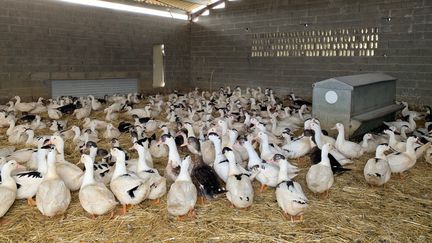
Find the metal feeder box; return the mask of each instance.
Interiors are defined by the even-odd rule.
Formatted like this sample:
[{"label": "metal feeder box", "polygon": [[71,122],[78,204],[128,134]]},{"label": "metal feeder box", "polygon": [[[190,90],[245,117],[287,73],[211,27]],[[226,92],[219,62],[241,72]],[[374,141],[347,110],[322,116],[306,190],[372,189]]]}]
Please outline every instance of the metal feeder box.
[{"label": "metal feeder box", "polygon": [[333,135],[338,132],[330,130],[337,122],[342,123],[345,128],[345,135],[351,137],[357,137],[382,125],[383,121],[394,120],[396,112],[404,107],[395,104],[396,92],[396,78],[380,73],[369,73],[364,74],[331,78],[313,84],[313,117],[320,120],[322,129],[326,130]]}]

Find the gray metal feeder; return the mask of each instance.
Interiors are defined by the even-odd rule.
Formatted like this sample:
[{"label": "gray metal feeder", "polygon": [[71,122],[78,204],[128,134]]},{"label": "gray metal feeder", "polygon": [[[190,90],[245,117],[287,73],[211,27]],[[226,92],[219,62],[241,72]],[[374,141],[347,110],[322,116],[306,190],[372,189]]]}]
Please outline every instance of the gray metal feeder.
[{"label": "gray metal feeder", "polygon": [[338,122],[344,124],[345,128],[345,134],[351,137],[356,137],[382,125],[382,121],[387,121],[395,119],[395,113],[404,107],[395,104],[396,92],[396,78],[380,73],[370,73],[364,74],[331,78],[313,84],[313,116],[320,120],[322,129],[325,129],[331,133],[336,134],[328,130]]}]

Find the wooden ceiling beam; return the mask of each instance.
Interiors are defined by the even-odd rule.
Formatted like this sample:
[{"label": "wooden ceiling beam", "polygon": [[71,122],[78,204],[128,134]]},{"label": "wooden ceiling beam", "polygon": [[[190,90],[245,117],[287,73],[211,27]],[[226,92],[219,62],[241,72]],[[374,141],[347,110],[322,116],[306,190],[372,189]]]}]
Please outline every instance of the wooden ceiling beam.
[{"label": "wooden ceiling beam", "polygon": [[181,0],[185,2],[193,3],[201,5],[206,5],[211,1],[205,0]]}]

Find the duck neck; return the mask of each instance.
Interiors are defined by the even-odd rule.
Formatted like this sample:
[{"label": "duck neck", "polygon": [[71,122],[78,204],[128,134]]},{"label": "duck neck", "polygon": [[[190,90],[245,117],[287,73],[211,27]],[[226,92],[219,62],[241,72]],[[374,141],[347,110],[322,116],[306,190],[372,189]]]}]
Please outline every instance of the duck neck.
[{"label": "duck neck", "polygon": [[30,132],[27,132],[28,137],[26,141],[26,144],[33,144],[34,138],[34,132],[32,131],[28,131]]},{"label": "duck neck", "polygon": [[140,148],[138,151],[138,157],[137,172],[139,172],[151,169],[148,165],[145,159],[145,150],[144,148]]},{"label": "duck neck", "polygon": [[414,130],[416,126],[416,122],[414,120],[413,115],[410,115],[409,117],[409,121],[410,127],[413,131]]},{"label": "duck neck", "polygon": [[245,117],[244,124],[248,126],[249,124],[250,126],[251,121],[250,123],[250,119],[251,119],[249,114],[247,113],[245,113]]},{"label": "duck neck", "polygon": [[397,143],[394,132],[390,132],[389,135],[389,145],[392,147],[394,147],[396,144]]},{"label": "duck neck", "polygon": [[97,153],[97,148],[95,147],[91,147],[90,150],[89,155],[92,160],[95,161]]},{"label": "duck neck", "polygon": [[315,142],[319,149],[320,148],[321,150],[323,143],[322,145],[321,136],[322,136],[321,131],[319,127],[313,129],[314,131],[314,136]]},{"label": "duck neck", "polygon": [[226,156],[227,160],[228,158],[229,164],[229,174],[230,176],[239,174],[240,173],[238,169],[236,164],[235,157],[233,156]]},{"label": "duck neck", "polygon": [[15,127],[15,122],[14,120],[10,120],[9,123],[9,128],[8,128],[6,133],[9,135],[13,133],[12,132]]},{"label": "duck neck", "polygon": [[416,155],[414,147],[415,142],[407,142],[406,147],[406,154],[412,158],[415,159],[416,157]]},{"label": "duck neck", "polygon": [[62,142],[61,141],[59,145],[56,145],[57,153],[57,155],[59,159],[59,161],[63,162],[65,161],[64,154],[64,143]]},{"label": "duck neck", "polygon": [[272,132],[275,132],[277,127],[277,122],[275,117],[272,117],[271,120],[272,128]]},{"label": "duck neck", "polygon": [[268,139],[267,137],[264,137],[261,139],[261,143],[262,153],[266,153],[270,152],[270,149]]},{"label": "duck neck", "polygon": [[191,178],[188,170],[189,168],[189,163],[191,163],[187,160],[184,160],[181,164],[181,168],[178,176],[176,180],[177,181],[191,181]]},{"label": "duck neck", "polygon": [[37,171],[44,175],[48,172],[47,171],[46,151],[42,150],[43,149],[38,149],[37,154],[37,158],[38,166]]},{"label": "duck neck", "polygon": [[15,180],[12,178],[11,173],[12,172],[10,168],[4,168],[7,166],[4,166],[1,172],[1,180],[2,178],[1,185],[6,187],[12,189],[16,191],[17,189]]},{"label": "duck neck", "polygon": [[363,148],[367,148],[368,146],[368,142],[369,138],[364,137],[362,141],[361,147],[362,146]]},{"label": "duck neck", "polygon": [[278,181],[280,184],[280,182],[289,180],[288,173],[288,161],[284,159],[284,160],[281,161],[281,163],[279,163],[279,168]]},{"label": "duck neck", "polygon": [[237,138],[238,137],[234,134],[230,134],[229,139],[229,147],[233,147],[236,142]]},{"label": "duck neck", "polygon": [[381,159],[385,160],[383,159],[386,159],[385,150],[380,148],[377,148],[375,158]]},{"label": "duck neck", "polygon": [[246,150],[248,154],[249,160],[248,168],[249,167],[251,167],[259,163],[261,160],[257,153],[250,142],[249,141],[245,141],[247,142],[244,142],[243,146]]},{"label": "duck neck", "polygon": [[215,154],[217,155],[222,154],[221,142],[220,139],[215,139],[217,140],[211,140],[213,143],[215,150]]},{"label": "duck neck", "polygon": [[324,147],[321,150],[321,160],[320,164],[325,166],[330,167],[330,161],[328,156],[329,150],[328,152],[328,148]]},{"label": "duck neck", "polygon": [[127,174],[127,171],[125,161],[125,155],[119,155],[121,156],[117,156],[116,159],[115,167],[111,181],[112,181],[122,175]]},{"label": "duck neck", "polygon": [[74,133],[73,141],[75,141],[79,138],[81,134],[79,133],[81,133],[79,129],[73,129]]},{"label": "duck neck", "polygon": [[55,156],[56,152],[55,151],[51,151],[48,155],[47,166],[47,172],[45,176],[44,175],[44,179],[46,178],[47,180],[52,179],[57,179],[59,178],[56,170],[56,161]]},{"label": "duck neck", "polygon": [[221,127],[223,136],[224,135],[225,135],[228,129],[227,123],[225,122],[224,122],[220,125]]},{"label": "duck neck", "polygon": [[286,135],[285,137],[284,135],[285,144],[288,144],[292,142],[292,137],[290,135]]},{"label": "duck neck", "polygon": [[167,144],[167,145],[169,149],[169,153],[168,160],[172,162],[174,162],[178,165],[181,165],[181,159],[176,146],[175,142],[173,140],[169,140]]},{"label": "duck neck", "polygon": [[81,188],[83,188],[88,185],[94,184],[95,182],[94,175],[94,171],[93,162],[87,162],[85,165],[86,170],[85,171],[83,178],[82,185],[81,183]]},{"label": "duck neck", "polygon": [[188,131],[187,137],[195,137],[195,134],[193,128],[190,126],[186,126],[186,130]]},{"label": "duck neck", "polygon": [[345,140],[345,133],[343,128],[339,128],[341,129],[338,129],[338,135],[336,141],[336,142],[341,143]]}]

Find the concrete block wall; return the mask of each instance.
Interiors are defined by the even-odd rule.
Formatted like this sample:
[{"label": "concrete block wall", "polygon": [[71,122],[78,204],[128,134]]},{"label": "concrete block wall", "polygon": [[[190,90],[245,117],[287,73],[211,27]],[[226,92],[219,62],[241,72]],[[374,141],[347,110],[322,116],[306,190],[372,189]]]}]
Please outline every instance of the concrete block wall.
[{"label": "concrete block wall", "polygon": [[49,80],[60,79],[92,79],[115,78],[139,78],[141,89],[145,92],[152,92],[152,53],[154,44],[165,44],[166,58],[166,85],[168,89],[188,86],[190,78],[190,26],[188,21],[170,19],[70,4],[53,0],[0,0],[0,98],[4,99],[17,94],[29,99],[41,96],[50,96],[50,85]]},{"label": "concrete block wall", "polygon": [[[432,1],[421,0],[259,0],[228,1],[225,9],[212,10],[209,16],[200,18],[198,22],[192,24],[191,41],[191,77],[193,86],[216,89],[221,86],[229,85],[273,87],[279,93],[295,92],[306,97],[312,97],[312,83],[331,77],[368,72],[384,72],[398,78],[397,89],[398,98],[418,104],[432,104]],[[338,28],[376,27],[380,28],[380,37],[376,56],[370,57],[251,57],[252,34],[258,33],[300,31],[311,30],[324,30]],[[311,24],[305,27],[305,23]]]}]

